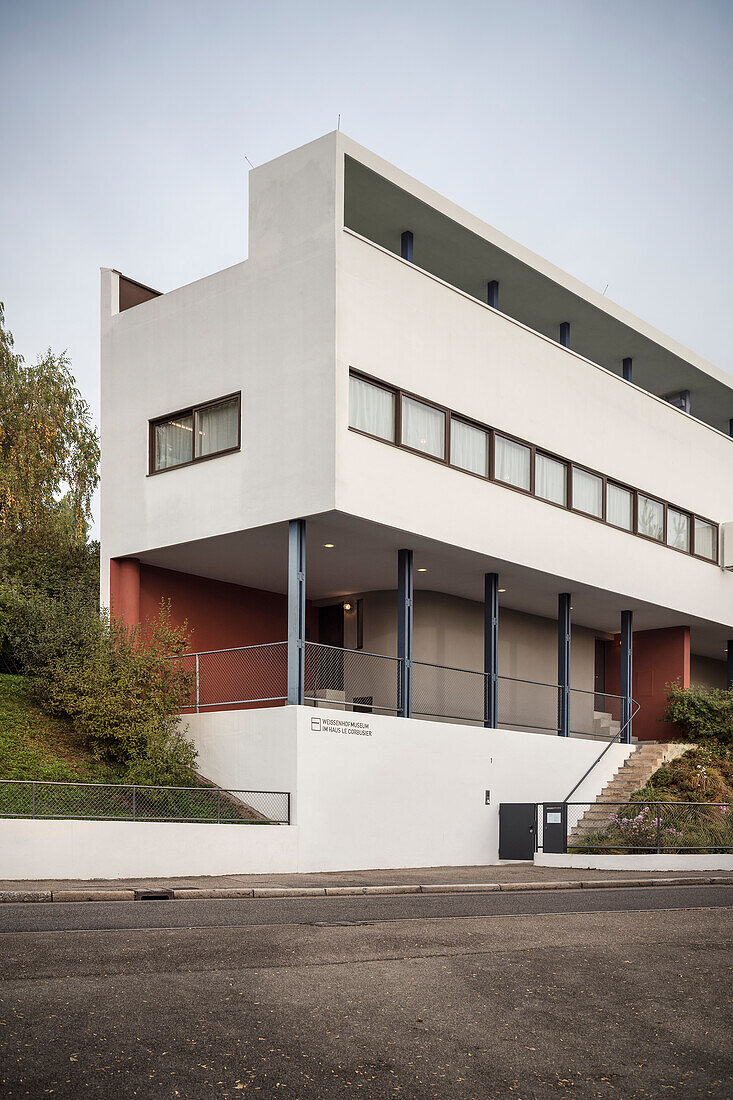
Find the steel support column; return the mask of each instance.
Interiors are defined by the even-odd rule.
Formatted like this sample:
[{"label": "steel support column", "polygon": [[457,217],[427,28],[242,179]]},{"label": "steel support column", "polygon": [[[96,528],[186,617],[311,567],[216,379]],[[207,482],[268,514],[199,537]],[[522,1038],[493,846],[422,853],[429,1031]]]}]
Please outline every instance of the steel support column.
[{"label": "steel support column", "polygon": [[623,743],[631,743],[632,737],[632,724],[631,720],[632,710],[633,656],[633,612],[628,610],[621,613],[621,663],[620,678],[622,702],[621,724],[624,730]]},{"label": "steel support column", "polygon": [[398,615],[397,648],[401,674],[401,703],[399,715],[408,718],[412,715],[412,671],[413,649],[413,550],[401,549],[398,553]]},{"label": "steel support column", "polygon": [[560,325],[559,343],[566,348],[570,347],[570,322],[562,322]]},{"label": "steel support column", "polygon": [[558,599],[558,734],[567,738],[570,734],[570,674],[571,652],[571,595],[567,593],[560,593]]},{"label": "steel support column", "polygon": [[623,359],[623,365],[622,367],[624,380],[631,382],[632,380],[633,363],[632,358],[627,357]]},{"label": "steel support column", "polygon": [[305,679],[305,628],[306,606],[306,524],[304,519],[290,520],[289,527],[288,560],[288,599],[287,698],[288,704],[302,705],[304,701]]},{"label": "steel support column", "polygon": [[414,240],[412,231],[406,230],[401,235],[401,258],[409,262],[413,262],[413,244]]},{"label": "steel support column", "polygon": [[485,728],[497,728],[498,724],[498,627],[499,613],[498,592],[499,578],[497,573],[487,573],[485,577],[484,630],[484,724]]},{"label": "steel support column", "polygon": [[727,690],[733,690],[733,639],[729,639],[727,643]]}]

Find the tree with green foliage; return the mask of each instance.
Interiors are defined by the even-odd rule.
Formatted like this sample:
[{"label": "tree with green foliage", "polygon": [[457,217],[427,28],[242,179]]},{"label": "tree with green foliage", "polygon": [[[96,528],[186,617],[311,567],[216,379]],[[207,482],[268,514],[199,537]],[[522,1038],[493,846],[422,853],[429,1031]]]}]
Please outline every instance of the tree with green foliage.
[{"label": "tree with green foliage", "polygon": [[0,531],[4,539],[46,541],[51,534],[61,543],[85,543],[91,512],[91,498],[98,482],[99,444],[88,404],[77,389],[66,354],[56,355],[49,349],[33,366],[26,365],[22,356],[14,352],[14,339],[5,325],[4,307],[0,302]]}]

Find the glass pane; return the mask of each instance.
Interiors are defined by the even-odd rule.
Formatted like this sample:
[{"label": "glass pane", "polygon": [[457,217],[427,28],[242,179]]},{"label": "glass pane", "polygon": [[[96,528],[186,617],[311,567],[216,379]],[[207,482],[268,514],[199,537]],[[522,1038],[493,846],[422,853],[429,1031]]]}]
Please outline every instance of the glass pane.
[{"label": "glass pane", "polygon": [[572,474],[572,504],[573,508],[594,516],[602,517],[602,478],[574,467]]},{"label": "glass pane", "polygon": [[445,458],[445,414],[439,410],[410,398],[402,397],[402,443],[415,449],[439,458]]},{"label": "glass pane", "polygon": [[535,495],[542,499],[564,505],[566,504],[566,465],[537,452],[535,471]]},{"label": "glass pane", "polygon": [[234,398],[200,410],[196,411],[196,456],[202,456],[212,454],[238,446],[239,424],[239,400]]},{"label": "glass pane", "polygon": [[667,514],[667,544],[672,547],[689,552],[690,548],[690,523],[689,516],[668,507]]},{"label": "glass pane", "polygon": [[160,470],[179,465],[192,460],[193,454],[193,418],[191,414],[186,414],[155,425],[155,470]]},{"label": "glass pane", "polygon": [[664,506],[659,502],[638,493],[638,533],[662,542],[664,527]]},{"label": "glass pane", "polygon": [[452,419],[450,435],[450,459],[452,464],[468,471],[488,477],[488,433],[456,419]]},{"label": "glass pane", "polygon": [[389,391],[350,375],[349,384],[349,426],[391,442],[395,442],[395,395]]},{"label": "glass pane", "polygon": [[530,448],[498,435],[495,438],[495,478],[499,480],[526,490],[530,489],[530,465],[531,453]]},{"label": "glass pane", "polygon": [[717,545],[716,528],[708,522],[695,518],[694,553],[714,561],[717,559]]},{"label": "glass pane", "polygon": [[607,509],[606,518],[607,522],[628,531],[632,531],[633,517],[633,496],[632,492],[609,482],[607,486]]}]

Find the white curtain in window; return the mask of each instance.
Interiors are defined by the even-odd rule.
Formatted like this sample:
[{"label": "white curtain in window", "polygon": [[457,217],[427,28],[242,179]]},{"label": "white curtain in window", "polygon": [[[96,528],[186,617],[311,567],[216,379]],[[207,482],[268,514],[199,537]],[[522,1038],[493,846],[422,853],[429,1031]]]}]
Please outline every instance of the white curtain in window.
[{"label": "white curtain in window", "polygon": [[632,530],[632,521],[633,513],[632,509],[633,499],[631,492],[609,482],[607,486],[607,512],[606,516],[607,522],[628,531]]},{"label": "white curtain in window", "polygon": [[393,393],[350,375],[349,384],[349,423],[351,427],[394,443],[395,437],[395,399]]},{"label": "white curtain in window", "polygon": [[695,553],[714,561],[716,557],[716,541],[715,528],[710,524],[695,518]]},{"label": "white curtain in window", "polygon": [[193,417],[189,415],[183,415],[162,423],[155,425],[155,469],[160,470],[191,461],[193,454]]},{"label": "white curtain in window", "polygon": [[196,456],[204,456],[237,447],[238,441],[239,402],[236,398],[196,411]]},{"label": "white curtain in window", "polygon": [[689,552],[690,548],[690,538],[689,517],[685,514],[679,512],[669,507],[667,513],[667,544],[672,547]]},{"label": "white curtain in window", "polygon": [[577,468],[573,468],[573,491],[572,504],[573,508],[598,517],[602,517],[602,478]]},{"label": "white curtain in window", "polygon": [[451,419],[451,429],[450,460],[452,464],[468,471],[488,477],[488,433],[456,419]]},{"label": "white curtain in window", "polygon": [[566,501],[566,465],[537,452],[535,471],[535,495],[542,499],[564,505]]},{"label": "white curtain in window", "polygon": [[529,448],[496,434],[495,439],[495,475],[496,479],[527,490],[530,488],[530,459],[531,453]]},{"label": "white curtain in window", "polygon": [[638,494],[638,533],[662,542],[664,527],[664,506],[659,502],[640,494]]},{"label": "white curtain in window", "polygon": [[445,414],[439,410],[410,398],[402,397],[402,443],[417,450],[444,459],[445,439]]}]

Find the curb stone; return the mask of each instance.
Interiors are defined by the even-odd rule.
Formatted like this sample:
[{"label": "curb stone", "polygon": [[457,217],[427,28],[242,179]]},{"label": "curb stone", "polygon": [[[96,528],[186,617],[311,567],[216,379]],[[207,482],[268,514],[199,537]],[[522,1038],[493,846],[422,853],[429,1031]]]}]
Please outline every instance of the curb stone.
[{"label": "curb stone", "polygon": [[[185,887],[171,889],[171,900],[190,900],[331,897],[344,896],[466,893],[517,892],[540,890],[595,889],[608,889],[697,885],[733,885],[733,876],[704,876],[671,878],[563,880],[519,883],[465,883],[449,884],[299,887],[237,887],[207,888]],[[0,903],[79,902],[102,902],[135,901],[135,888],[105,889],[88,889],[46,890],[0,890]]]}]

